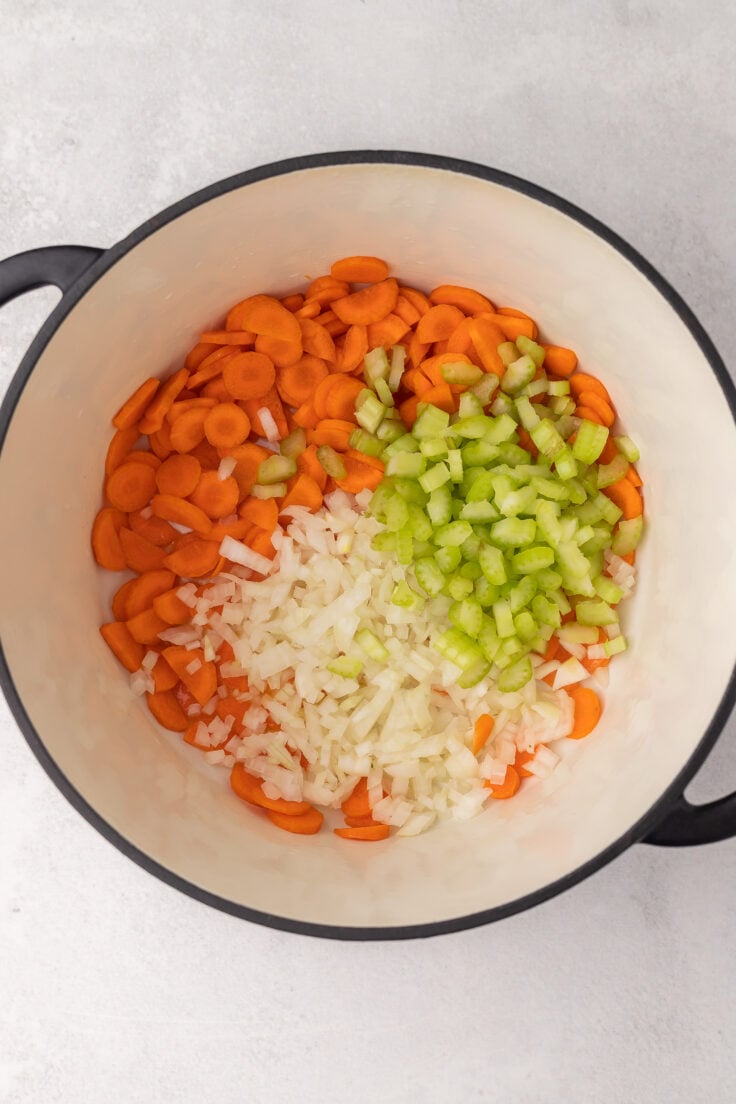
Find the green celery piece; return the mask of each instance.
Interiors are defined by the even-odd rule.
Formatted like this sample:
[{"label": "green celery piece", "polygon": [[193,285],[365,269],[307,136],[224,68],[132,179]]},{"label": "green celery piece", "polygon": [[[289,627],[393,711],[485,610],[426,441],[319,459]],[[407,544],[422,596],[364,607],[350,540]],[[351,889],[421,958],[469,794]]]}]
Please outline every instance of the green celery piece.
[{"label": "green celery piece", "polygon": [[400,386],[404,370],[406,350],[402,345],[392,345],[390,368],[388,379],[388,385],[391,392],[394,393],[398,391]]},{"label": "green celery piece", "polygon": [[521,574],[532,574],[540,570],[551,566],[555,560],[555,551],[547,545],[534,545],[516,554],[513,558],[514,569]]},{"label": "green celery piece", "polygon": [[280,482],[267,485],[254,484],[251,489],[251,495],[259,499],[264,500],[284,497],[288,490],[286,482]]},{"label": "green celery piece", "polygon": [[475,582],[482,577],[482,571],[479,564],[477,562],[469,561],[464,563],[460,569],[460,576]]},{"label": "green celery piece", "polygon": [[434,530],[431,522],[427,515],[422,508],[413,503],[407,503],[408,521],[408,525],[412,535],[415,540],[425,541],[430,539]]},{"label": "green celery piece", "polygon": [[600,575],[593,579],[593,584],[596,594],[604,601],[610,605],[616,605],[623,599],[624,595],[623,589],[616,585],[611,578],[604,575]]},{"label": "green celery piece", "polygon": [[499,461],[504,464],[512,466],[515,470],[515,477],[521,482],[523,482],[523,478],[519,470],[522,467],[528,465],[531,459],[530,453],[518,445],[511,442],[504,442],[499,447]]},{"label": "green celery piece", "polygon": [[449,449],[447,456],[447,463],[450,473],[452,483],[460,483],[463,479],[464,471],[462,454],[459,449]]},{"label": "green celery piece", "polygon": [[536,372],[536,365],[530,355],[523,355],[507,367],[501,381],[501,390],[508,395],[515,395],[531,382]]},{"label": "green celery piece", "polygon": [[395,552],[397,543],[396,533],[383,530],[373,536],[371,540],[371,546],[374,550],[384,552]]},{"label": "green celery piece", "polygon": [[455,546],[439,547],[435,554],[435,560],[441,571],[446,575],[450,575],[459,568],[462,559],[462,555],[459,547]]},{"label": "green celery piece", "polygon": [[589,571],[591,565],[574,540],[564,540],[559,543],[556,549],[556,559],[562,570],[563,574],[568,574],[578,578],[585,576]]},{"label": "green celery piece", "polygon": [[496,520],[499,516],[499,512],[491,502],[485,501],[468,501],[463,505],[459,515],[461,520],[466,520],[472,523],[484,523]]},{"label": "green celery piece", "polygon": [[411,434],[405,433],[400,437],[392,441],[386,445],[384,452],[387,458],[402,453],[419,453],[419,446],[416,440]]},{"label": "green celery piece", "polygon": [[460,548],[463,559],[473,561],[477,561],[479,556],[481,544],[481,539],[473,532],[463,543]]},{"label": "green celery piece", "polygon": [[584,543],[580,544],[581,550],[588,558],[595,553],[611,547],[612,541],[612,534],[609,527],[603,525],[594,527],[592,531],[593,536]]},{"label": "green celery piece", "polygon": [[425,598],[411,589],[405,580],[401,580],[395,587],[391,598],[392,604],[405,609],[419,612],[424,608],[425,602]]},{"label": "green celery piece", "polygon": [[438,546],[460,546],[469,537],[473,535],[472,526],[466,521],[454,521],[435,529],[434,540]]},{"label": "green celery piece", "polygon": [[296,461],[291,457],[274,454],[259,464],[257,482],[262,485],[266,485],[284,482],[296,473],[297,469]]},{"label": "green celery piece", "polygon": [[504,599],[499,599],[492,607],[496,630],[501,639],[513,636],[515,633],[513,618],[509,602]]},{"label": "green celery piece", "polygon": [[297,427],[281,440],[279,446],[279,450],[282,455],[291,458],[295,458],[305,451],[307,444],[307,439],[305,430],[301,427]]},{"label": "green celery piece", "polygon": [[570,385],[568,380],[563,380],[551,381],[548,382],[548,392],[551,396],[556,397],[568,396],[570,393]]},{"label": "green celery piece", "polygon": [[618,617],[614,609],[606,602],[602,600],[596,601],[589,601],[585,600],[578,603],[575,608],[576,618],[580,624],[587,625],[602,626],[618,623]]},{"label": "green celery piece", "polygon": [[503,413],[492,419],[488,419],[491,425],[482,437],[486,443],[494,445],[499,445],[506,441],[510,440],[517,430],[517,424],[507,413]]},{"label": "green celery piece", "polygon": [[581,482],[575,478],[570,478],[566,480],[566,488],[571,502],[576,505],[582,505],[586,500],[586,492]]},{"label": "green celery piece", "polygon": [[573,447],[572,453],[575,458],[585,464],[590,464],[596,461],[605,447],[610,432],[605,426],[583,419],[580,424]]},{"label": "green celery piece", "polygon": [[417,440],[442,436],[448,428],[451,416],[446,412],[430,404],[423,406],[412,428],[412,434]]},{"label": "green celery piece", "polygon": [[615,525],[623,515],[621,509],[610,499],[600,492],[594,501],[599,507],[601,512],[601,516],[609,525]]},{"label": "green celery piece", "polygon": [[631,553],[638,547],[643,531],[643,519],[640,515],[630,519],[619,521],[612,542],[612,549],[615,554],[623,557]]},{"label": "green celery piece", "polygon": [[413,562],[414,556],[414,543],[412,533],[408,526],[396,532],[396,553],[398,561],[403,565],[407,566]]},{"label": "green celery piece", "polygon": [[620,453],[631,463],[636,463],[640,458],[640,452],[634,441],[626,435],[614,437],[614,441]]},{"label": "green celery piece", "polygon": [[524,396],[520,396],[515,399],[516,409],[523,427],[528,431],[535,427],[539,423],[540,419],[532,407],[528,397]]},{"label": "green celery piece", "polygon": [[382,378],[378,378],[374,385],[376,393],[379,399],[387,409],[394,406],[394,399],[393,394],[386,380]]},{"label": "green celery piece", "polygon": [[406,431],[403,424],[387,416],[380,424],[375,434],[377,438],[385,443],[390,443],[403,436]]},{"label": "green celery piece", "polygon": [[370,456],[377,457],[382,455],[385,447],[385,443],[375,436],[360,428],[356,428],[352,433],[349,439],[350,448]]},{"label": "green celery piece", "polygon": [[472,598],[468,597],[454,603],[451,607],[449,613],[449,619],[454,626],[464,632],[475,641],[481,629],[483,621],[483,613],[480,604]]},{"label": "green celery piece", "polygon": [[607,657],[611,659],[614,655],[619,654],[626,650],[628,646],[626,639],[623,635],[619,635],[603,643],[603,647]]},{"label": "green celery piece", "polygon": [[495,417],[514,414],[515,410],[515,406],[511,397],[501,393],[499,393],[493,402],[490,409],[490,413]]},{"label": "green celery piece", "polygon": [[536,518],[538,535],[549,544],[556,547],[561,539],[561,529],[559,519],[559,512],[555,502],[545,499],[538,499],[536,505]]},{"label": "green celery piece", "polygon": [[565,485],[557,479],[534,476],[531,481],[531,486],[538,494],[555,501],[569,501],[569,495]]},{"label": "green celery piece", "polygon": [[499,548],[484,542],[480,548],[478,556],[480,566],[484,576],[492,585],[503,585],[507,580],[507,573],[503,555]]},{"label": "green celery piece", "polygon": [[545,592],[557,590],[562,586],[562,577],[557,571],[550,568],[539,570],[534,576],[538,589]]},{"label": "green celery piece", "polygon": [[608,464],[600,465],[598,469],[597,485],[600,490],[617,482],[625,477],[629,468],[629,463],[623,455],[619,454]]},{"label": "green celery piece", "polygon": [[498,678],[498,689],[503,693],[508,693],[517,691],[521,689],[530,681],[533,676],[533,670],[531,662],[528,656],[524,657],[505,669]]},{"label": "green celery piece", "polygon": [[386,352],[384,348],[379,347],[369,351],[364,358],[364,375],[367,380],[372,386],[378,378],[388,379],[390,370],[390,366]]},{"label": "green celery piece", "polygon": [[463,463],[465,467],[484,466],[490,463],[498,458],[500,450],[498,445],[491,444],[483,439],[470,441],[464,444],[462,448]]},{"label": "green celery piece", "polygon": [[501,587],[490,583],[486,577],[482,575],[475,583],[473,592],[476,599],[484,609],[490,608],[501,596]]},{"label": "green celery piece", "polygon": [[535,579],[532,575],[527,575],[519,579],[519,582],[512,586],[508,592],[508,601],[512,614],[517,614],[529,606],[533,598],[537,591],[537,583]]},{"label": "green celery piece", "polygon": [[355,416],[356,420],[360,426],[370,433],[375,433],[382,421],[387,411],[387,407],[373,394],[356,410]]},{"label": "green celery piece", "polygon": [[336,479],[340,479],[345,478],[346,470],[341,456],[330,445],[323,445],[318,447],[316,453],[317,459],[326,473]]},{"label": "green celery piece", "polygon": [[564,446],[557,454],[554,460],[555,470],[560,479],[570,482],[578,473],[578,465],[569,446]]},{"label": "green celery piece", "polygon": [[423,490],[430,494],[450,481],[451,478],[449,469],[443,461],[427,469],[425,473],[419,477],[418,481]]},{"label": "green celery piece", "polygon": [[396,533],[408,524],[409,516],[407,503],[399,495],[394,495],[389,501],[386,507],[386,519],[385,524],[388,531]]},{"label": "green celery piece", "polygon": [[516,345],[521,353],[531,357],[535,365],[535,368],[541,368],[545,358],[545,352],[544,348],[534,341],[524,335],[520,335],[516,340]]},{"label": "green celery piece", "polygon": [[553,423],[549,418],[542,418],[538,424],[529,432],[540,453],[555,460],[565,446],[564,440]]},{"label": "green celery piece", "polygon": [[378,662],[383,662],[389,658],[389,652],[377,636],[370,629],[364,628],[355,633],[355,641],[366,653],[371,658]]},{"label": "green celery piece", "polygon": [[495,500],[502,515],[508,518],[515,518],[522,514],[534,514],[537,498],[536,493],[529,485],[512,491],[500,498],[497,496]]},{"label": "green celery piece", "polygon": [[480,439],[486,437],[490,432],[494,424],[492,419],[483,414],[479,414],[464,418],[462,418],[453,424],[452,429],[453,435],[466,439]]},{"label": "green celery piece", "polygon": [[514,548],[532,544],[536,534],[536,522],[531,519],[505,518],[494,523],[491,530],[494,542],[500,547]]},{"label": "green celery piece", "polygon": [[494,491],[494,482],[496,478],[492,469],[487,471],[470,468],[468,472],[477,472],[477,475],[469,476],[472,481],[466,490],[465,494],[466,502],[487,502]]},{"label": "green celery piece", "polygon": [[440,635],[434,642],[434,647],[443,657],[454,663],[464,671],[468,671],[481,660],[485,658],[477,644],[467,634],[456,628],[451,628]]},{"label": "green celery piece", "polygon": [[469,688],[478,684],[481,680],[487,676],[491,668],[491,663],[483,659],[478,659],[476,663],[464,670],[457,680],[457,684],[462,688]]},{"label": "green celery piece", "polygon": [[457,602],[472,595],[474,591],[474,585],[472,581],[457,573],[448,580],[445,587],[445,592]]},{"label": "green celery piece", "polygon": [[[465,392],[460,396],[458,413],[460,420],[484,414],[483,405],[476,395],[471,392]],[[467,369],[473,369],[477,374],[475,382],[483,375],[482,370],[477,368],[473,365],[463,365]],[[448,380],[447,382],[461,383],[461,380]],[[443,367],[443,376],[444,374],[444,366]]]},{"label": "green celery piece", "polygon": [[535,620],[542,625],[547,625],[557,629],[561,623],[561,617],[558,605],[542,594],[538,594],[533,598],[531,609]]},{"label": "green celery piece", "polygon": [[439,594],[445,585],[445,577],[432,556],[415,560],[414,571],[418,585],[428,594],[433,597]]},{"label": "green celery piece", "polygon": [[428,501],[428,496],[416,480],[400,477],[392,480],[394,491],[397,494],[407,502],[423,507]]},{"label": "green celery piece", "polygon": [[385,468],[385,474],[390,477],[395,476],[410,478],[417,478],[426,471],[426,459],[418,452],[406,452],[402,451],[389,456]]},{"label": "green celery piece", "polygon": [[598,631],[596,627],[582,625],[576,622],[570,622],[561,626],[558,632],[559,639],[564,642],[568,642],[586,645],[594,644],[598,642]]},{"label": "green celery piece", "polygon": [[429,460],[438,460],[445,459],[448,454],[448,446],[445,438],[438,437],[436,438],[422,438],[419,443],[420,453]]},{"label": "green celery piece", "polygon": [[528,644],[536,637],[538,629],[533,617],[528,610],[523,610],[514,617],[514,624],[516,633],[522,642]]},{"label": "green celery piece", "polygon": [[519,357],[520,351],[519,347],[513,341],[506,341],[499,344],[497,348],[498,353],[504,366],[507,367]]},{"label": "green celery piece", "polygon": [[471,386],[470,391],[477,397],[484,408],[490,403],[491,399],[497,388],[499,383],[498,377],[493,373],[488,372],[483,374],[479,381]]},{"label": "green celery piece", "polygon": [[449,522],[452,516],[452,495],[448,485],[444,484],[431,492],[426,508],[431,522],[433,526],[438,527]]},{"label": "green celery piece", "polygon": [[327,670],[334,674],[345,678],[352,679],[357,678],[363,670],[363,661],[357,658],[352,658],[345,655],[336,658],[327,664]]}]

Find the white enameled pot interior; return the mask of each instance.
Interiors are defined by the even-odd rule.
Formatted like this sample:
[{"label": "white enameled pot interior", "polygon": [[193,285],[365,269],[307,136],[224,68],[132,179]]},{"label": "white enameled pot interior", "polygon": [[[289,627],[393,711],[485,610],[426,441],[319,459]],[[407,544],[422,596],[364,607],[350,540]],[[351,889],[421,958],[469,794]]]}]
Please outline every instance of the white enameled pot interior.
[{"label": "white enameled pot interior", "polygon": [[[14,413],[0,465],[3,525],[0,625],[9,668],[25,709],[52,759],[88,804],[125,840],[185,881],[237,904],[306,923],[378,927],[441,922],[508,903],[570,873],[619,838],[650,808],[694,752],[724,691],[733,662],[733,625],[736,612],[736,495],[736,433],[720,386],[690,332],[658,291],[610,245],[560,211],[514,190],[467,175],[425,167],[364,164],[306,169],[264,180],[212,199],[157,230],[114,264],[71,310],[42,353]],[[329,832],[303,839],[281,833],[231,795],[224,770],[204,766],[200,754],[156,727],[98,634],[111,585],[92,563],[89,526],[100,503],[100,477],[112,413],[143,377],[169,373],[204,328],[218,324],[229,304],[260,289],[284,294],[326,270],[332,258],[354,252],[384,255],[404,281],[427,290],[440,281],[470,285],[536,316],[545,338],[577,349],[583,367],[603,378],[629,431],[640,444],[650,527],[639,561],[642,582],[623,615],[632,650],[614,663],[603,721],[591,739],[564,747],[564,762],[549,781],[529,783],[512,803],[498,803],[471,822],[448,824],[421,837],[365,847],[340,841]]]}]

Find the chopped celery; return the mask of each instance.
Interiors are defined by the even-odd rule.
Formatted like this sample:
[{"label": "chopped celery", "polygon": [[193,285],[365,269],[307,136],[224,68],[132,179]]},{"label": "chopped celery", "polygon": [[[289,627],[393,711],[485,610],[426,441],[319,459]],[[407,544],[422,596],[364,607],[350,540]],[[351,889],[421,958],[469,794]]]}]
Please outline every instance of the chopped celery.
[{"label": "chopped celery", "polygon": [[555,569],[547,568],[539,571],[535,574],[534,578],[539,589],[546,592],[559,589],[562,585],[562,577]]},{"label": "chopped celery", "polygon": [[507,573],[503,555],[498,547],[484,543],[480,547],[478,558],[481,569],[488,582],[495,585],[503,585],[507,580]]},{"label": "chopped celery", "polygon": [[461,520],[465,520],[474,523],[484,523],[493,521],[499,517],[499,512],[491,502],[487,501],[468,501],[463,505],[459,516]]},{"label": "chopped celery", "polygon": [[378,398],[375,394],[371,393],[369,396],[356,411],[355,417],[360,426],[370,433],[376,433],[376,432],[386,413],[387,408]]},{"label": "chopped celery", "polygon": [[317,458],[322,467],[328,475],[336,479],[340,479],[345,478],[346,470],[343,462],[339,454],[330,445],[322,445],[317,448]]},{"label": "chopped celery", "polygon": [[[466,485],[465,496],[466,502],[482,502],[487,501],[494,492],[496,476],[493,469],[486,471],[482,469],[468,469],[468,477],[466,481]],[[476,473],[471,475],[470,472]]]},{"label": "chopped celery", "polygon": [[[520,466],[528,464],[531,458],[530,454],[520,446],[511,442],[504,442],[499,446],[499,460],[502,464],[509,465],[513,465],[516,469]],[[514,473],[515,478],[520,477],[517,469]]]},{"label": "chopped celery", "polygon": [[589,571],[591,565],[574,540],[562,540],[556,548],[556,558],[564,574],[568,574],[575,577],[584,577]]},{"label": "chopped celery", "polygon": [[576,617],[579,623],[584,625],[603,626],[617,623],[618,619],[616,612],[604,600],[594,601],[585,600],[578,603],[575,609]]},{"label": "chopped celery", "polygon": [[536,523],[533,519],[504,518],[492,525],[493,539],[497,545],[510,548],[532,544],[536,534]]},{"label": "chopped celery", "polygon": [[558,629],[561,623],[561,618],[560,611],[557,605],[544,595],[538,593],[532,600],[532,613],[536,621],[543,625],[548,625]]},{"label": "chopped celery", "polygon": [[544,568],[550,567],[555,562],[555,553],[553,549],[545,545],[535,545],[516,554],[512,561],[514,569],[521,574],[531,574]]},{"label": "chopped celery", "polygon": [[516,340],[516,345],[520,352],[530,357],[534,363],[536,368],[541,368],[545,357],[545,351],[543,347],[531,339],[521,334]]},{"label": "chopped celery", "polygon": [[501,380],[501,389],[505,394],[515,395],[531,382],[536,372],[536,366],[533,359],[528,355],[524,355],[507,366],[506,370]]},{"label": "chopped celery", "polygon": [[415,540],[425,541],[431,538],[433,531],[433,526],[427,515],[422,508],[413,503],[407,503],[408,521],[408,525],[412,535]]},{"label": "chopped celery", "polygon": [[447,456],[447,462],[450,473],[450,478],[453,483],[460,483],[463,479],[464,471],[462,453],[459,449],[449,449]]},{"label": "chopped celery", "polygon": [[565,447],[565,441],[549,418],[542,418],[539,423],[530,430],[530,436],[541,453],[546,456],[555,459]]},{"label": "chopped celery", "polygon": [[575,458],[585,464],[590,464],[596,461],[605,447],[609,435],[608,430],[605,426],[583,419],[578,429],[572,451]]},{"label": "chopped celery", "polygon": [[475,583],[473,592],[476,599],[484,609],[489,608],[498,600],[501,595],[501,588],[489,582],[483,574]]},{"label": "chopped celery", "polygon": [[566,479],[566,489],[571,502],[578,505],[583,504],[586,500],[586,492],[581,482],[577,478],[571,478]]},{"label": "chopped celery", "polygon": [[488,405],[498,386],[499,381],[497,376],[493,373],[489,372],[482,375],[478,382],[471,386],[470,390],[479,400],[484,408]]},{"label": "chopped celery", "polygon": [[407,566],[413,562],[414,556],[414,543],[411,531],[409,527],[405,527],[396,533],[396,553],[398,561],[403,565]]},{"label": "chopped celery", "polygon": [[429,541],[419,540],[414,537],[414,558],[415,560],[433,555],[435,550],[433,544]]},{"label": "chopped celery", "polygon": [[[393,481],[394,492],[399,495],[408,503],[412,503],[424,507],[428,500],[428,496],[423,490],[417,481],[401,477],[397,477]],[[388,481],[383,485],[388,485]]]},{"label": "chopped celery", "polygon": [[558,510],[555,503],[546,499],[538,499],[536,505],[536,518],[538,535],[549,544],[556,547],[561,539],[561,529],[558,517]]},{"label": "chopped celery", "polygon": [[515,401],[516,409],[518,413],[522,426],[528,431],[536,426],[540,420],[537,414],[533,409],[528,397],[520,396]]},{"label": "chopped celery", "polygon": [[436,438],[424,438],[420,440],[419,445],[421,454],[429,460],[440,460],[446,458],[448,454],[448,446],[445,438],[438,437]]},{"label": "chopped celery", "polygon": [[615,554],[623,557],[631,553],[637,548],[643,532],[643,519],[640,515],[629,519],[620,521],[614,534],[612,544],[612,549]]},{"label": "chopped celery", "polygon": [[398,495],[394,495],[389,501],[386,506],[385,514],[386,518],[385,523],[387,531],[396,533],[407,525],[409,518],[408,507],[406,501]]},{"label": "chopped celery", "polygon": [[452,495],[448,485],[449,479],[449,470],[446,469],[448,479],[441,485],[432,490],[426,507],[429,518],[433,525],[437,527],[449,522],[452,516]]},{"label": "chopped celery", "polygon": [[567,396],[557,396],[550,399],[549,408],[556,417],[573,415],[576,408],[575,401]]},{"label": "chopped celery", "polygon": [[491,406],[491,414],[495,417],[506,415],[511,415],[515,410],[514,402],[510,397],[504,394],[499,394],[495,399]]},{"label": "chopped celery", "polygon": [[508,598],[509,604],[512,614],[517,614],[525,608],[529,606],[537,590],[537,584],[535,580],[531,575],[521,577],[518,582],[508,590]]},{"label": "chopped celery", "polygon": [[473,561],[464,562],[460,570],[461,577],[468,579],[474,582],[482,577],[482,570],[477,562]]},{"label": "chopped celery", "polygon": [[623,455],[619,454],[608,464],[600,465],[598,469],[597,483],[599,490],[611,485],[626,477],[629,467],[629,463]]},{"label": "chopped celery", "polygon": [[517,429],[517,424],[511,416],[507,413],[503,413],[492,419],[487,419],[491,424],[483,436],[484,442],[493,445],[499,445],[508,440],[514,435]]},{"label": "chopped celery", "polygon": [[387,408],[394,406],[394,399],[393,394],[387,382],[382,378],[378,378],[375,382],[375,388],[377,396],[383,405]]},{"label": "chopped celery", "polygon": [[574,507],[571,512],[583,525],[594,525],[602,519],[603,515],[596,497],[581,504]]},{"label": "chopped celery", "polygon": [[364,358],[364,375],[367,380],[372,386],[379,377],[385,380],[389,377],[390,367],[385,348],[379,347],[369,351]]},{"label": "chopped celery", "polygon": [[600,492],[594,501],[601,511],[601,517],[610,525],[615,525],[618,520],[622,517],[622,510],[610,499],[605,495]]},{"label": "chopped celery", "polygon": [[450,417],[448,413],[428,403],[421,410],[412,429],[412,434],[417,440],[442,436],[449,425]]},{"label": "chopped celery", "polygon": [[[557,454],[555,458],[555,469],[558,475],[562,480],[569,481],[574,479],[578,472],[578,465],[572,453],[572,451],[568,446],[564,446]],[[585,496],[583,492],[583,501]]]},{"label": "chopped celery", "polygon": [[405,435],[406,430],[402,423],[390,417],[385,417],[376,430],[376,435],[378,439],[386,443],[390,443]]},{"label": "chopped celery", "polygon": [[557,480],[550,478],[534,476],[531,481],[531,485],[538,494],[550,499],[557,501],[567,501],[569,498],[569,494],[566,488]]},{"label": "chopped celery", "polygon": [[421,611],[425,604],[425,598],[411,589],[405,580],[401,580],[394,588],[391,599],[392,604],[405,609],[412,610]]},{"label": "chopped celery", "polygon": [[301,427],[297,427],[281,440],[279,447],[281,455],[292,458],[299,456],[307,447],[306,431]]},{"label": "chopped celery", "polygon": [[628,644],[623,634],[618,636],[614,637],[603,644],[604,651],[607,657],[610,658],[627,650]]},{"label": "chopped celery", "polygon": [[282,497],[286,495],[288,489],[286,482],[280,482],[267,485],[253,484],[250,494],[254,497],[264,500]]},{"label": "chopped celery", "polygon": [[442,656],[454,663],[464,671],[468,671],[481,660],[485,658],[476,643],[462,631],[456,628],[451,628],[439,636],[435,641],[435,646]]},{"label": "chopped celery", "polygon": [[484,614],[483,624],[478,636],[478,643],[483,653],[488,660],[492,663],[501,645],[501,641],[496,630],[494,621]]},{"label": "chopped celery", "polygon": [[571,415],[560,415],[556,421],[556,428],[563,439],[568,440],[576,430],[580,420]]},{"label": "chopped celery", "polygon": [[[473,417],[471,416],[483,415],[483,405],[478,397],[469,390],[460,395],[458,409],[459,418]],[[443,365],[443,373],[445,368],[455,368],[462,367],[466,369],[473,369],[477,373],[476,380],[482,376],[482,370],[473,365],[464,364],[460,365]],[[460,380],[449,380],[446,382],[455,383],[460,383]]]},{"label": "chopped celery", "polygon": [[458,547],[463,544],[466,539],[472,535],[472,527],[469,522],[462,520],[457,520],[441,526],[435,530],[434,539],[435,543],[440,547],[454,546]]},{"label": "chopped celery", "polygon": [[357,428],[352,433],[349,439],[350,448],[370,456],[377,457],[381,456],[385,447],[385,443],[361,428]]},{"label": "chopped celery", "polygon": [[563,591],[560,589],[553,592],[551,592],[547,595],[557,606],[561,614],[564,615],[570,612],[572,608]]},{"label": "chopped celery", "polygon": [[[595,553],[603,550],[607,548],[611,545],[611,532],[609,527],[605,526],[597,526],[592,529],[592,537],[583,543],[578,540],[582,550],[589,559]],[[581,530],[577,536],[579,538]]]},{"label": "chopped celery", "polygon": [[610,605],[615,605],[619,603],[625,595],[623,589],[616,585],[610,577],[604,575],[600,575],[593,579],[593,584],[596,594],[604,601]]},{"label": "chopped celery", "polygon": [[455,600],[459,601],[473,594],[474,588],[473,581],[465,577],[458,573],[449,579],[446,585],[446,593]]},{"label": "chopped celery", "polygon": [[453,424],[451,428],[453,435],[458,436],[464,439],[479,439],[487,436],[493,428],[493,419],[483,414],[477,414],[462,418]]},{"label": "chopped celery", "polygon": [[595,532],[592,526],[588,525],[580,527],[575,533],[574,536],[575,543],[577,543],[579,547],[584,545],[595,537]]},{"label": "chopped celery", "polygon": [[373,536],[371,540],[371,547],[376,550],[386,552],[395,551],[397,542],[396,534],[387,530],[382,530]]},{"label": "chopped celery", "polygon": [[401,345],[394,345],[391,351],[392,352],[388,380],[388,387],[393,394],[399,390],[404,369],[406,349]]},{"label": "chopped celery", "polygon": [[352,658],[344,655],[336,658],[327,664],[327,670],[334,674],[345,678],[352,679],[357,678],[363,670],[363,661],[357,658]]},{"label": "chopped celery", "polygon": [[258,468],[257,483],[266,485],[284,482],[296,473],[297,469],[296,461],[292,457],[273,454],[259,464]]},{"label": "chopped celery", "polygon": [[636,463],[640,458],[640,452],[634,441],[625,435],[614,437],[614,441],[620,453],[631,463]]},{"label": "chopped celery", "polygon": [[435,556],[435,560],[440,569],[444,574],[448,575],[458,569],[462,559],[462,554],[459,547],[455,546],[446,546],[437,549]]},{"label": "chopped celery", "polygon": [[525,656],[501,672],[498,682],[498,689],[503,693],[508,693],[518,691],[530,681],[533,676],[533,670],[531,662],[528,656]]},{"label": "chopped celery", "polygon": [[514,624],[516,633],[522,642],[529,643],[537,636],[537,626],[531,613],[527,610],[524,610],[514,617]]},{"label": "chopped celery", "polygon": [[419,477],[418,481],[423,490],[430,494],[449,482],[451,478],[449,469],[444,462],[440,462],[427,469],[425,473]]},{"label": "chopped celery", "polygon": [[537,498],[536,493],[529,485],[509,492],[501,497],[496,496],[495,501],[501,513],[508,518],[515,518],[522,514],[534,514]]},{"label": "chopped celery", "polygon": [[453,603],[449,612],[450,621],[455,627],[460,629],[473,639],[477,639],[483,623],[483,613],[480,604],[475,600],[469,597]]},{"label": "chopped celery", "polygon": [[371,514],[380,519],[385,517],[385,508],[395,491],[388,481],[384,481],[376,488],[371,497],[368,509]]},{"label": "chopped celery", "polygon": [[513,636],[515,633],[514,621],[509,602],[503,599],[499,599],[492,607],[496,630],[501,639]]},{"label": "chopped celery", "polygon": [[445,585],[445,577],[435,561],[432,557],[423,557],[414,562],[415,577],[419,586],[428,594],[433,597],[439,594]]},{"label": "chopped celery", "polygon": [[568,380],[550,380],[548,384],[548,395],[555,397],[562,397],[570,394],[570,385]]},{"label": "chopped celery", "polygon": [[378,662],[383,662],[389,658],[389,652],[381,641],[371,630],[365,628],[358,631],[355,635],[355,641],[366,653],[369,657]]},{"label": "chopped celery", "polygon": [[586,645],[598,643],[598,630],[596,627],[583,625],[576,622],[571,622],[561,626],[557,634],[560,641]]},{"label": "chopped celery", "polygon": [[516,360],[518,359],[520,350],[514,342],[510,341],[504,341],[497,348],[498,354],[504,366],[507,367]]},{"label": "chopped celery", "polygon": [[418,452],[401,452],[390,455],[386,463],[385,472],[386,476],[397,476],[411,478],[416,478],[425,472],[427,460]]},{"label": "chopped celery", "polygon": [[548,393],[548,382],[546,378],[535,378],[522,390],[521,394],[531,399],[539,395]]},{"label": "chopped celery", "polygon": [[469,688],[475,685],[485,678],[489,672],[492,664],[484,659],[478,659],[475,663],[462,672],[457,681],[458,686],[462,688]]},{"label": "chopped celery", "polygon": [[384,450],[384,454],[386,458],[402,453],[419,453],[419,444],[412,435],[405,433],[400,437],[389,443]]}]

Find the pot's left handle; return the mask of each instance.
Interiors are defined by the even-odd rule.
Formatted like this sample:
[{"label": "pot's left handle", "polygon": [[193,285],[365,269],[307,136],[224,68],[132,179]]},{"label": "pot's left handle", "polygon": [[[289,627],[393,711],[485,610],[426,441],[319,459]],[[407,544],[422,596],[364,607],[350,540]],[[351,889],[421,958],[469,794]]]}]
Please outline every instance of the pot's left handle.
[{"label": "pot's left handle", "polygon": [[38,248],[14,255],[0,262],[0,305],[26,292],[48,285],[55,285],[65,294],[80,277],[105,251],[92,247],[71,245]]}]

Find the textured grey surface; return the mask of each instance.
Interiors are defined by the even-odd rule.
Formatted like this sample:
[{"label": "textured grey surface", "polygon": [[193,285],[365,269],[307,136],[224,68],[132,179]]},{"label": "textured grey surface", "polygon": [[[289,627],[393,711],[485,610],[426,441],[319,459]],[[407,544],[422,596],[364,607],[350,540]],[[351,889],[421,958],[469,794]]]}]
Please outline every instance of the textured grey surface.
[{"label": "textured grey surface", "polygon": [[[3,705],[0,714],[0,1102],[11,1104],[153,1104],[159,1102],[319,1102],[585,1104],[731,1102],[735,1089],[736,841],[680,853],[637,846],[592,879],[542,907],[489,928],[417,943],[355,945],[324,942],[265,930],[208,910],[156,881],[119,855],[72,810],[42,773]],[[98,3],[0,0],[0,255],[51,243],[112,244],[157,210],[215,179],[280,157],[340,148],[403,148],[450,154],[496,165],[563,193],[620,232],[649,258],[688,300],[727,359],[736,342],[733,190],[736,179],[736,81],[731,57],[736,17],[727,2],[494,2],[365,0],[178,3]],[[0,311],[0,384],[6,385],[26,346],[57,296],[42,290]],[[736,730],[733,720],[691,791],[696,798],[715,797],[736,784]]]}]

